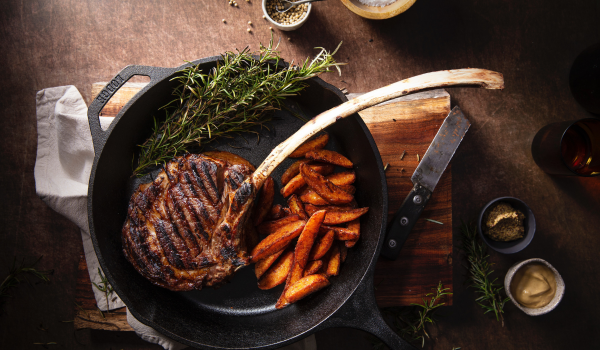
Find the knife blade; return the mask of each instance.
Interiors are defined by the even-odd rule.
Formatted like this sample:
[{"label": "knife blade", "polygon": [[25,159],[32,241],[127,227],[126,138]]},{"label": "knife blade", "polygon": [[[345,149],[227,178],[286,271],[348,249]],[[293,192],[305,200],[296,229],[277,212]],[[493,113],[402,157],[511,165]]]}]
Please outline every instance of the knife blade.
[{"label": "knife blade", "polygon": [[395,215],[388,228],[381,253],[383,257],[393,260],[397,259],[401,249],[420,215],[430,198],[432,193],[471,124],[456,105],[445,119],[429,147],[411,177],[412,182],[414,186]]}]

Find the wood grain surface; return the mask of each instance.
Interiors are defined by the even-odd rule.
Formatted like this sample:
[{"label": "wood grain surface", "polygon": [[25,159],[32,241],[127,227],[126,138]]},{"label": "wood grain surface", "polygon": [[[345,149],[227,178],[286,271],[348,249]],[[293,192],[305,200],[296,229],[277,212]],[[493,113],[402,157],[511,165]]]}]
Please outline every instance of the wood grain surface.
[{"label": "wood grain surface", "polygon": [[[425,210],[413,229],[397,261],[379,260],[376,268],[375,277],[376,298],[379,306],[405,306],[421,301],[422,295],[427,293],[440,281],[452,291],[452,215],[451,170],[449,167],[438,184]],[[389,218],[396,212],[413,185],[410,178],[418,163],[417,155],[423,155],[450,110],[450,96],[445,90],[440,89],[406,96],[366,109],[359,113],[367,125],[376,142],[384,164],[388,164],[386,176],[388,186]],[[123,320],[127,324],[123,310],[103,314],[107,319],[98,319],[101,315],[96,307],[88,276],[84,259],[81,259],[77,282],[77,314],[75,324],[76,328],[88,328],[110,330],[128,330],[123,325]],[[114,117],[127,102],[132,97],[143,87],[144,83],[126,83],[108,102],[101,112],[102,117]],[[93,83],[91,96],[96,96],[107,83]],[[424,220],[428,218],[445,223],[441,225]],[[361,94],[349,94],[349,100]],[[453,298],[447,298],[446,302],[451,306]]]},{"label": "wood grain surface", "polygon": [[[418,0],[403,14],[384,20],[368,20],[349,11],[340,0],[315,2],[306,24],[294,32],[270,31],[258,0],[238,1],[239,7],[230,6],[227,0],[166,0],[138,1],[104,0],[55,1],[23,0],[2,2],[0,14],[0,183],[0,273],[6,277],[14,258],[34,261],[43,256],[36,267],[54,271],[50,283],[22,283],[9,291],[11,298],[4,298],[0,311],[0,347],[10,349],[43,349],[34,343],[57,342],[47,348],[98,350],[115,349],[162,350],[161,346],[146,342],[132,332],[113,332],[86,329],[74,331],[76,277],[82,248],[80,228],[52,209],[36,193],[34,170],[37,152],[36,93],[48,87],[74,85],[89,105],[91,83],[110,80],[123,67],[133,64],[175,68],[188,61],[249,47],[254,51],[273,36],[285,60],[299,62],[316,54],[315,46],[333,50],[343,41],[335,58],[344,63],[341,76],[334,72],[321,76],[329,83],[352,92],[365,92],[429,71],[474,67],[503,72],[507,87],[503,92],[461,88],[447,89],[472,124],[452,162],[453,270],[453,306],[440,308],[436,325],[429,327],[424,349],[448,350],[453,348],[503,350],[542,349],[592,349],[597,347],[600,308],[595,281],[600,280],[598,253],[600,246],[600,178],[552,177],[537,167],[531,155],[531,141],[538,130],[550,123],[592,117],[574,100],[569,87],[569,72],[574,59],[586,48],[599,42],[600,2],[591,0],[566,3],[560,0],[515,0],[493,1],[467,0]],[[505,308],[505,328],[476,304],[477,295],[465,282],[464,258],[457,247],[460,221],[475,218],[486,203],[502,195],[521,198],[534,212],[538,228],[531,244],[518,254],[504,255],[489,250],[495,278],[501,281],[512,264],[531,258],[544,258],[560,272],[567,286],[564,298],[555,310],[543,316],[529,317],[508,302]],[[352,328],[325,329],[316,334],[319,349],[371,350],[373,346],[367,334]]]}]

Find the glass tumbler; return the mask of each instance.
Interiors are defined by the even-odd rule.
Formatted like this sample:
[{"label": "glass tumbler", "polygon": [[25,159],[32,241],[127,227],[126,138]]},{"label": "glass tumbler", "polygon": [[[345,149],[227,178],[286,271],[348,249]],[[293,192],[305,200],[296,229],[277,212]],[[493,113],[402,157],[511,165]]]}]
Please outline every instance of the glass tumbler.
[{"label": "glass tumbler", "polygon": [[535,135],[532,144],[532,155],[537,165],[547,173],[555,175],[578,176],[600,176],[600,118],[587,118],[585,119],[553,123],[545,126]]}]

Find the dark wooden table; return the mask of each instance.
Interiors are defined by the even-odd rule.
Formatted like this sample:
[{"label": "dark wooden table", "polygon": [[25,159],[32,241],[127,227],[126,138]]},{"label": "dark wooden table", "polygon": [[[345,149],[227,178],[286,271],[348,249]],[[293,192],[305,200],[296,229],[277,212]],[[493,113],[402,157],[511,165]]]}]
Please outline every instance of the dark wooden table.
[{"label": "dark wooden table", "polygon": [[[530,151],[531,139],[541,127],[551,122],[589,117],[570,95],[568,76],[571,63],[581,50],[599,41],[600,6],[597,1],[529,1],[419,0],[405,13],[390,20],[374,21],[359,18],[335,0],[315,4],[310,20],[300,30],[289,33],[274,31],[284,58],[298,61],[314,54],[316,45],[332,49],[343,40],[337,59],[348,63],[341,77],[331,73],[322,78],[351,92],[369,91],[407,77],[434,70],[469,67],[487,68],[505,73],[506,88],[503,92],[456,88],[448,89],[454,104],[459,104],[473,125],[453,161],[452,184],[454,235],[456,241],[460,221],[475,217],[482,206],[493,198],[506,195],[518,197],[528,203],[537,217],[538,231],[530,247],[515,255],[490,254],[499,280],[513,263],[532,257],[545,258],[561,272],[566,284],[566,296],[557,309],[545,316],[530,318],[511,305],[506,306],[506,324],[504,328],[475,304],[473,291],[465,287],[458,248],[454,250],[454,305],[439,312],[444,315],[430,331],[432,338],[425,346],[434,349],[539,349],[591,348],[599,327],[596,281],[600,279],[597,250],[600,246],[600,178],[559,178],[546,175],[534,164]],[[33,172],[36,150],[35,91],[52,86],[74,84],[90,102],[89,84],[108,79],[129,63],[174,67],[185,61],[247,46],[254,50],[271,38],[258,1],[238,1],[239,8],[230,7],[225,0],[131,2],[109,1],[4,2],[0,14],[0,80],[0,124],[3,136],[0,140],[0,228],[0,273],[4,277],[14,257],[33,260],[43,254],[39,267],[56,270],[50,284],[21,284],[4,304],[0,318],[0,344],[7,348],[40,348],[32,343],[55,342],[68,349],[156,349],[130,332],[74,331],[72,323],[64,323],[74,318],[75,277],[82,248],[77,227],[50,209],[36,196]],[[317,333],[318,348],[370,349],[370,343],[362,332],[346,329],[334,329]],[[249,19],[253,24],[251,33],[247,32]]]}]

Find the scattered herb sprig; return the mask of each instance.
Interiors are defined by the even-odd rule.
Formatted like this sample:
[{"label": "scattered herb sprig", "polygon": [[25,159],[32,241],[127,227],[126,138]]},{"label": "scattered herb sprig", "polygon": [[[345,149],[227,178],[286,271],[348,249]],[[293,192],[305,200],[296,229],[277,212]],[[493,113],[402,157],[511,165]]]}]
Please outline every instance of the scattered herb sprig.
[{"label": "scattered herb sprig", "polygon": [[155,117],[152,135],[142,144],[137,165],[133,173],[139,174],[149,166],[162,164],[175,156],[187,152],[190,147],[201,147],[212,141],[217,137],[229,137],[244,132],[256,132],[254,127],[262,127],[273,117],[269,111],[280,109],[283,100],[287,97],[296,95],[307,85],[304,81],[327,71],[334,66],[337,70],[342,63],[338,63],[332,58],[338,49],[331,53],[322,48],[318,55],[312,60],[308,59],[300,65],[289,64],[283,68],[280,64],[281,58],[271,38],[268,48],[261,45],[257,56],[253,56],[248,48],[235,52],[226,52],[215,68],[203,73],[199,65],[183,69],[174,79],[180,84],[174,91],[175,98],[161,109],[166,112],[166,119],[160,121]]},{"label": "scattered herb sprig", "polygon": [[10,296],[8,292],[9,289],[17,286],[22,280],[24,276],[28,275],[32,275],[40,279],[45,282],[49,282],[49,277],[53,272],[53,270],[45,271],[39,270],[34,267],[39,262],[42,257],[39,257],[34,263],[30,265],[26,265],[24,258],[17,267],[17,259],[15,258],[12,266],[7,277],[3,280],[0,286],[0,298],[2,298]]},{"label": "scattered herb sprig", "polygon": [[[98,266],[98,272],[101,279],[101,283],[97,284],[93,281],[92,283],[98,290],[104,293],[105,293],[106,305],[106,309],[108,313],[109,309],[109,295],[113,293],[114,290],[108,281],[106,277],[102,272],[100,268]],[[104,318],[102,311],[98,308],[99,309],[102,316]]]},{"label": "scattered herb sprig", "polygon": [[472,222],[467,224],[463,222],[461,228],[461,238],[462,248],[467,260],[468,277],[470,285],[478,295],[476,302],[485,310],[484,313],[493,312],[497,320],[501,322],[503,328],[504,326],[503,307],[510,298],[502,296],[504,288],[501,284],[496,283],[497,278],[492,279],[491,275],[494,271],[492,269],[493,263],[489,263],[489,256],[483,243],[478,240],[477,233],[476,224]]},{"label": "scattered herb sprig", "polygon": [[[385,314],[393,318],[392,324],[395,329],[402,337],[412,341],[419,341],[424,348],[425,340],[430,337],[426,329],[427,324],[432,324],[436,322],[433,316],[436,309],[446,304],[442,300],[444,296],[451,295],[450,288],[444,288],[441,280],[437,286],[432,288],[433,292],[426,294],[422,300],[423,304],[411,303],[412,308],[402,307],[393,307],[381,309]],[[385,346],[378,340],[373,343],[373,349],[381,349]]]}]

